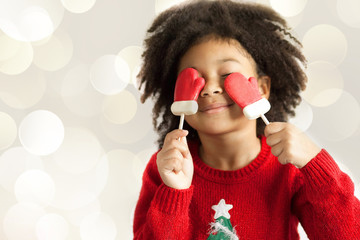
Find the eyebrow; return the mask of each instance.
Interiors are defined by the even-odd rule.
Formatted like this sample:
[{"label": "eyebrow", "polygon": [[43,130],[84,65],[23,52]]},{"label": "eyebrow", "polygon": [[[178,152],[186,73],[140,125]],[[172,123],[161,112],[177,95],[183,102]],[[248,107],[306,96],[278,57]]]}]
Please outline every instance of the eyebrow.
[{"label": "eyebrow", "polygon": [[241,64],[240,61],[234,58],[226,58],[224,59],[220,59],[216,61],[219,63],[223,63],[231,61],[236,62],[240,64]]}]

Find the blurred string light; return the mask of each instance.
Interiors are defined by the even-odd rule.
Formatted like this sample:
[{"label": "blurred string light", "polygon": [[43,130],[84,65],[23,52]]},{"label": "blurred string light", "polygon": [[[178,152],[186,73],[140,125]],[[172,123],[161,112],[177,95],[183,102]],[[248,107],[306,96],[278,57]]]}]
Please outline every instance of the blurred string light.
[{"label": "blurred string light", "polygon": [[[140,193],[139,192],[141,184],[141,179],[137,179],[131,170],[135,158],[135,154],[130,151],[123,149],[115,149],[107,153],[107,158],[109,161],[110,172],[109,173],[109,186],[115,187],[117,185],[121,191],[117,192],[122,195],[118,197],[121,197],[127,195]],[[132,184],[128,184],[130,181]]]},{"label": "blurred string light", "polygon": [[320,136],[325,139],[332,141],[342,141],[354,135],[359,128],[360,124],[360,107],[359,103],[351,94],[346,91],[342,89],[329,89],[330,93],[324,93],[326,96],[337,91],[340,98],[329,107],[322,108],[316,109],[320,116],[326,116],[326,119],[318,120],[316,118],[311,127],[312,131],[315,135]]},{"label": "blurred string light", "polygon": [[301,13],[304,9],[307,3],[307,0],[291,0],[293,1],[285,0],[270,0],[270,6],[276,11],[280,14],[285,17],[292,17],[297,15]]},{"label": "blurred string light", "polygon": [[66,10],[73,13],[84,13],[90,10],[95,5],[96,1],[97,0],[61,0],[61,2]]},{"label": "blurred string light", "polygon": [[110,122],[103,114],[100,119],[100,124],[105,135],[112,140],[118,143],[125,144],[133,144],[142,139],[147,135],[152,128],[152,121],[150,120],[144,122],[144,119],[149,119],[149,115],[151,117],[152,105],[148,100],[145,104],[141,104],[137,96],[137,102],[138,108],[134,116],[131,121],[123,124],[115,124]]},{"label": "blurred string light", "polygon": [[96,60],[92,65],[90,71],[90,80],[94,88],[101,93],[105,95],[111,95],[116,94],[120,92],[125,89],[128,84],[130,80],[130,70],[128,65],[125,60],[122,59],[122,57],[114,55],[105,55]]},{"label": "blurred string light", "polygon": [[[80,174],[74,174],[59,166],[55,160],[53,154],[42,158],[45,158],[44,164],[46,171],[52,178],[55,184],[56,194],[53,200],[50,204],[53,207],[63,210],[72,211],[86,206],[95,201],[103,190],[107,182],[109,171],[109,164],[106,155],[101,156],[93,168]],[[77,151],[90,151],[86,148]],[[66,133],[70,132],[67,128]]]},{"label": "blurred string light", "polygon": [[33,63],[39,68],[46,71],[56,71],[62,68],[69,63],[72,57],[73,53],[73,44],[71,39],[69,35],[65,32],[57,31],[45,42],[43,44],[39,43],[33,46],[34,52],[34,56]]},{"label": "blurred string light", "polygon": [[68,221],[74,226],[79,227],[81,224],[82,219],[86,216],[90,214],[100,212],[101,210],[101,205],[99,200],[98,199],[100,198],[98,198],[93,201],[81,207],[75,209],[69,210],[65,210],[62,212]]},{"label": "blurred string light", "polygon": [[136,154],[132,162],[132,170],[134,175],[136,179],[142,179],[142,176],[147,164],[151,157],[151,156],[158,150],[154,147],[146,149],[145,149]]},{"label": "blurred string light", "polygon": [[302,41],[304,48],[304,53],[307,58],[309,62],[319,61],[320,60],[329,62],[337,66],[342,63],[347,53],[347,41],[345,35],[337,28],[333,26],[325,24],[321,24],[313,27],[308,30],[303,37]]},{"label": "blurred string light", "polygon": [[131,170],[137,156],[131,151],[124,149],[113,149],[106,154],[109,161],[109,176],[107,184],[99,197],[102,204],[102,210],[106,212],[113,212],[113,209],[118,209],[117,214],[112,214],[112,216],[117,228],[123,239],[131,239],[132,229],[132,223],[129,216],[133,215],[133,209],[135,206],[141,186],[141,176],[139,179]]},{"label": "blurred string light", "polygon": [[85,64],[78,64],[70,69],[65,76],[62,82],[61,87],[61,96],[64,103],[67,108],[74,114],[80,116],[87,117],[91,117],[100,114],[102,110],[102,104],[104,95],[94,89],[90,81],[90,66]]},{"label": "blurred string light", "polygon": [[289,118],[289,122],[293,124],[303,131],[305,132],[311,125],[313,120],[313,111],[310,105],[303,99],[299,106],[296,107],[295,112],[296,115],[293,117]]},{"label": "blurred string light", "polygon": [[45,93],[47,83],[42,72],[35,68],[29,68],[27,71],[19,75],[9,76],[3,74],[0,78],[0,99],[7,105],[12,108],[17,109],[26,109],[34,106],[41,100]]},{"label": "blurred string light", "polygon": [[128,46],[120,51],[118,55],[124,59],[127,63],[130,69],[131,75],[131,79],[130,83],[135,85],[136,86],[137,84],[136,77],[139,72],[141,66],[142,60],[141,56],[143,52],[143,48],[142,48],[138,46]]},{"label": "blurred string light", "polygon": [[17,178],[15,185],[15,195],[18,202],[29,202],[45,207],[49,205],[53,198],[55,194],[55,187],[51,177],[45,172],[41,170],[36,169],[32,169],[24,172]]},{"label": "blurred string light", "polygon": [[28,69],[31,64],[33,60],[33,49],[31,44],[27,42],[23,42],[15,40],[11,38],[4,34],[0,34],[0,72],[10,75],[16,75],[22,73]]},{"label": "blurred string light", "polygon": [[56,152],[52,154],[51,158],[61,169],[69,173],[74,174],[81,174],[86,172],[92,169],[99,163],[101,159],[104,154],[104,151],[102,146],[94,133],[87,129],[83,128],[65,128],[65,137],[62,144]]},{"label": "blurred string light", "polygon": [[108,96],[104,98],[103,105],[103,113],[106,119],[115,124],[124,124],[130,122],[134,117],[136,113],[137,109],[137,103],[136,99],[133,94],[128,91],[124,90],[123,91],[115,95]]},{"label": "blurred string light", "polygon": [[62,21],[64,13],[64,8],[58,0],[27,0],[29,1],[15,0],[10,1],[2,0],[0,2],[1,9],[0,10],[0,29],[13,39],[26,42],[38,41],[51,35],[55,31]]},{"label": "blurred string light", "polygon": [[52,213],[50,213],[42,216],[36,223],[36,232],[37,240],[66,240],[68,235],[69,235],[69,225],[67,221],[60,215]]},{"label": "blurred string light", "polygon": [[55,114],[49,111],[45,110],[37,110],[28,114],[22,121],[19,127],[19,138],[21,143],[26,150],[33,154],[38,155],[48,155],[56,151],[60,146],[63,141],[64,137],[64,127],[62,122],[60,118]]},{"label": "blurred string light", "polygon": [[351,27],[358,28],[360,28],[360,16],[359,12],[360,6],[360,1],[356,0],[337,0],[337,5],[336,5],[339,18],[346,24]]},{"label": "blurred string light", "polygon": [[32,169],[45,170],[41,159],[39,156],[31,154],[22,147],[14,147],[8,149],[1,155],[0,160],[0,183],[1,187],[7,190],[8,192],[13,193],[14,191],[16,181],[21,174],[26,171]]},{"label": "blurred string light", "polygon": [[96,213],[90,214],[83,219],[80,227],[80,231],[81,239],[84,240],[115,240],[116,234],[117,236],[117,231],[116,226],[112,218],[108,214],[101,212]]},{"label": "blurred string light", "polygon": [[344,85],[344,81],[342,75],[336,66],[331,63],[323,61],[317,61],[309,64],[306,73],[308,77],[308,81],[306,89],[302,94],[302,97],[309,103],[314,106],[319,107],[325,107],[330,105],[337,101],[340,97],[342,92],[340,91],[325,91],[331,89],[343,89]]},{"label": "blurred string light", "polygon": [[9,147],[13,144],[16,139],[17,135],[17,127],[16,123],[12,117],[8,114],[4,112],[0,112],[0,134],[1,132],[0,139],[0,150],[5,149]]},{"label": "blurred string light", "polygon": [[36,232],[36,224],[40,218],[46,214],[45,209],[33,203],[22,202],[14,205],[9,209],[3,219],[3,229],[6,236],[8,240],[34,239],[37,239]]}]

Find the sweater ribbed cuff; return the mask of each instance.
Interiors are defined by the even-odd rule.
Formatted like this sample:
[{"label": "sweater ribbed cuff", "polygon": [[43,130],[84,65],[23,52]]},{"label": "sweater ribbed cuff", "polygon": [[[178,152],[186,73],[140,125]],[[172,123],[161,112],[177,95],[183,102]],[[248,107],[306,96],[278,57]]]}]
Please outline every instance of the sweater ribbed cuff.
[{"label": "sweater ribbed cuff", "polygon": [[172,215],[183,214],[188,211],[191,201],[193,194],[193,186],[187,189],[180,190],[171,188],[165,185],[166,184],[161,184],[158,189],[152,202],[153,206],[161,212]]},{"label": "sweater ribbed cuff", "polygon": [[325,149],[322,149],[319,154],[314,157],[307,165],[299,170],[304,174],[305,178],[311,187],[319,189],[325,184],[325,185],[337,178],[341,171],[338,166],[334,160]]}]

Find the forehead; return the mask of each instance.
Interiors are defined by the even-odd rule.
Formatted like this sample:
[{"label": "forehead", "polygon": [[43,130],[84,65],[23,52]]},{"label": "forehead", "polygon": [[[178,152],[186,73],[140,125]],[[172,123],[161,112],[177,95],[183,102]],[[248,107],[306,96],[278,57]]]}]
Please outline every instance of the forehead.
[{"label": "forehead", "polygon": [[233,59],[245,64],[246,62],[249,64],[254,66],[255,62],[251,56],[242,46],[236,39],[227,38],[225,39],[217,37],[208,37],[200,40],[187,50],[180,60],[179,68],[184,67],[190,67],[187,65],[202,64],[214,64],[223,62],[226,60]]}]

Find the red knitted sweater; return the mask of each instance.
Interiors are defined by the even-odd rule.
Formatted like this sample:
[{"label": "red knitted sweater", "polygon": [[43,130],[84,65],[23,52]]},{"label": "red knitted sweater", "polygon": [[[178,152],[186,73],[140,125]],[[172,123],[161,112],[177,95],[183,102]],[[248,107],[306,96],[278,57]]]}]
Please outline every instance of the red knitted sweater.
[{"label": "red knitted sweater", "polygon": [[[184,190],[178,190],[170,188],[163,184],[157,169],[156,160],[156,153],[151,157],[143,176],[143,183],[136,209],[134,219],[134,239],[188,239],[220,239],[224,231],[215,228],[214,223],[231,230],[233,226],[233,238],[225,237],[224,239],[237,239],[299,239],[297,228],[299,220],[310,239],[334,239],[349,240],[360,239],[360,202],[354,195],[354,184],[348,176],[342,172],[329,154],[324,149],[303,168],[298,169],[291,164],[281,165],[271,151],[264,138],[262,138],[262,146],[260,154],[247,166],[241,169],[233,171],[225,171],[214,169],[203,163],[198,154],[198,143],[188,143],[194,162],[194,174],[191,188]],[[210,233],[212,223],[214,232]]]}]

